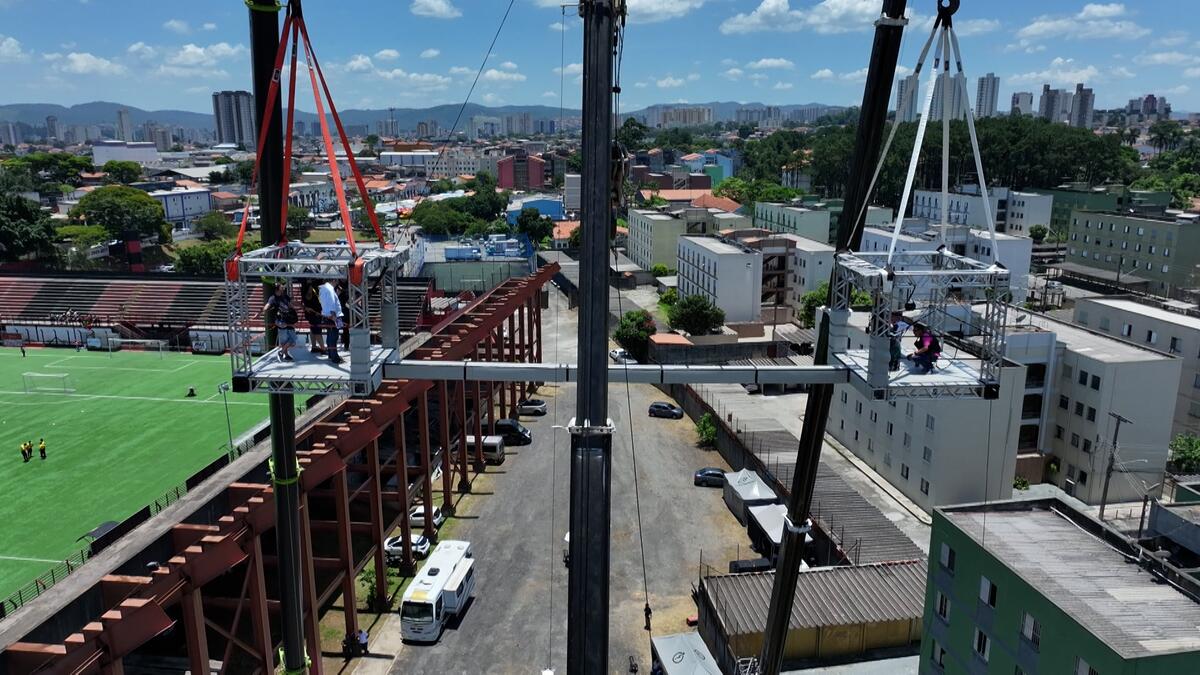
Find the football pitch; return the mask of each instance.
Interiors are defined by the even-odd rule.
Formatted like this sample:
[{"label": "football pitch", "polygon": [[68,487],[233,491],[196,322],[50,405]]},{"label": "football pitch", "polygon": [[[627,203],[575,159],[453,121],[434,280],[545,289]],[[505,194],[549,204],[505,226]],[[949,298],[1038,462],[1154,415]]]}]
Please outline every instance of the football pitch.
[{"label": "football pitch", "polygon": [[[26,358],[15,347],[0,349],[0,600],[83,547],[76,539],[105,521],[122,521],[219,457],[228,441],[226,407],[217,385],[230,379],[229,357],[153,352],[77,352],[72,349],[28,349]],[[266,396],[228,393],[228,411],[234,438],[268,416]],[[39,391],[27,394],[25,373],[68,376],[69,383],[58,377],[29,378]],[[29,439],[35,444],[33,460],[23,462],[19,446]],[[48,459],[40,460],[36,447],[42,437],[46,441]],[[197,396],[187,398],[188,387],[194,387]]]}]

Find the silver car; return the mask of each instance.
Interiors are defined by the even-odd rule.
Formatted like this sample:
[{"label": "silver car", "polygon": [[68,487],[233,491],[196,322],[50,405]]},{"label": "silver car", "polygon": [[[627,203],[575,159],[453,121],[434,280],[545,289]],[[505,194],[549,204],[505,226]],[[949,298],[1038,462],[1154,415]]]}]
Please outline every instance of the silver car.
[{"label": "silver car", "polygon": [[548,411],[547,403],[543,400],[538,399],[520,400],[516,406],[517,413],[521,415],[535,415],[539,416],[546,415]]},{"label": "silver car", "polygon": [[[389,563],[394,564],[403,559],[403,536],[394,536],[386,539],[384,544],[385,554]],[[410,547],[413,557],[419,559],[424,559],[429,553],[431,546],[428,538],[417,532],[410,532]]]}]

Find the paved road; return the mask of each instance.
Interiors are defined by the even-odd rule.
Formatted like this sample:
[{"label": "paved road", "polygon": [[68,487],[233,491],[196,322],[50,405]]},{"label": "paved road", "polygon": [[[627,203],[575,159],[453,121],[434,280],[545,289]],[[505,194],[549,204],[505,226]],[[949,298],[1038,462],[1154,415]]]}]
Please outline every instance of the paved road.
[{"label": "paved road", "polygon": [[[539,394],[552,404],[549,416],[525,421],[534,433],[534,445],[515,449],[506,462],[477,480],[475,494],[464,499],[450,537],[471,540],[478,561],[476,597],[460,624],[449,629],[434,646],[404,645],[392,665],[391,673],[491,673],[534,672],[548,666],[560,673],[566,672],[566,576],[561,557],[568,516],[569,474],[569,437],[553,425],[565,425],[574,412],[574,385],[546,385]],[[633,654],[647,673],[650,646],[643,625],[642,565],[638,545],[631,438],[627,412],[632,407],[648,579],[655,633],[685,632],[684,618],[696,612],[690,595],[702,549],[705,561],[720,568],[749,546],[745,533],[725,507],[719,490],[692,487],[691,472],[704,465],[724,466],[716,453],[696,449],[693,425],[687,420],[648,419],[645,412],[649,402],[664,398],[655,388],[633,385],[628,405],[624,384],[610,389],[610,414],[619,429],[614,439],[610,656],[611,672],[624,672]],[[545,313],[545,361],[575,362],[575,314],[557,306],[560,295],[552,293],[554,307]],[[557,357],[552,329],[560,331]]]}]

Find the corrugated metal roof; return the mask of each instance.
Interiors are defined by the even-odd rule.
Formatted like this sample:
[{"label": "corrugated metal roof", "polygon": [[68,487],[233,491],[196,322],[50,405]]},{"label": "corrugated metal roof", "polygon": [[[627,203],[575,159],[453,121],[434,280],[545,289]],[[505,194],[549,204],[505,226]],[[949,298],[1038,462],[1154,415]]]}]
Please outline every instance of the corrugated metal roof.
[{"label": "corrugated metal roof", "polygon": [[[790,629],[838,626],[919,619],[923,616],[927,563],[923,560],[906,562],[822,568],[803,572],[799,575],[790,618]],[[728,634],[734,635],[764,632],[774,578],[773,572],[711,576],[703,579],[704,591],[711,605],[716,608]]]}]

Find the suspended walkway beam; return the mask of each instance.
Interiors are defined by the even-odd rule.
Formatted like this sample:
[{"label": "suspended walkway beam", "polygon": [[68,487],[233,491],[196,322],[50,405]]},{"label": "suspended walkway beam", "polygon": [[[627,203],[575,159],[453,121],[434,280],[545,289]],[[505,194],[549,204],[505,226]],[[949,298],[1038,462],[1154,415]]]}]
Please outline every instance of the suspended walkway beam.
[{"label": "suspended walkway beam", "polygon": [[[608,368],[609,381],[650,384],[739,384],[782,385],[841,384],[849,382],[851,370],[844,365],[808,366],[759,366],[610,364]],[[509,363],[462,361],[427,361],[404,360],[383,365],[384,379],[410,380],[504,382],[578,382],[579,370],[577,364],[555,363]]]}]

